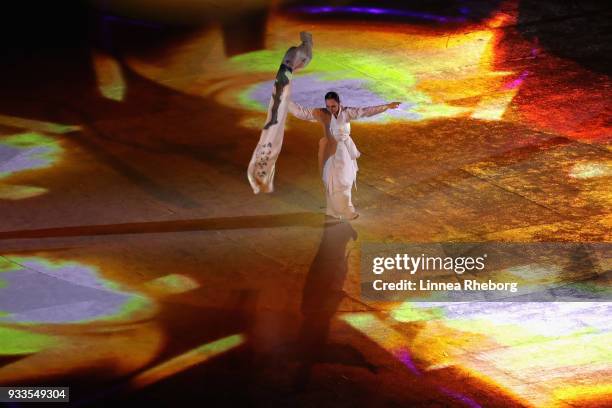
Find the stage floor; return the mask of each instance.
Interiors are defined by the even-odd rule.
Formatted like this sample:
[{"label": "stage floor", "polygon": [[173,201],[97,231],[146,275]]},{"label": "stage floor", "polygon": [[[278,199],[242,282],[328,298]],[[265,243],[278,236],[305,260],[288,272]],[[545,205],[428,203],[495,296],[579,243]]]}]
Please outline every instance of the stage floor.
[{"label": "stage floor", "polygon": [[[359,252],[361,242],[610,242],[612,221],[610,96],[611,76],[584,63],[580,41],[562,43],[549,33],[568,32],[580,40],[580,26],[594,21],[587,41],[592,50],[608,46],[600,20],[608,12],[574,10],[549,21],[520,21],[521,7],[503,2],[478,21],[443,22],[347,18],[273,10],[266,23],[263,49],[229,53],[220,29],[213,26],[148,41],[127,30],[117,30],[110,46],[30,56],[30,64],[0,68],[3,96],[0,101],[0,379],[1,385],[71,385],[71,402],[87,406],[156,401],[158,405],[362,406],[479,407],[517,406],[552,407],[601,406],[610,403],[612,355],[611,308],[607,302],[455,303],[369,302],[360,297]],[[316,164],[320,125],[289,118],[277,169],[274,194],[253,195],[245,171],[263,125],[273,80],[282,55],[304,29],[314,35],[313,63],[293,77],[293,99],[306,106],[322,106],[325,91],[335,89],[347,105],[362,106],[402,100],[401,108],[352,125],[352,136],[362,154],[353,199],[361,218],[349,223],[325,224],[325,196]],[[610,273],[610,258],[593,259],[597,273]],[[554,270],[553,259],[519,266]]]}]

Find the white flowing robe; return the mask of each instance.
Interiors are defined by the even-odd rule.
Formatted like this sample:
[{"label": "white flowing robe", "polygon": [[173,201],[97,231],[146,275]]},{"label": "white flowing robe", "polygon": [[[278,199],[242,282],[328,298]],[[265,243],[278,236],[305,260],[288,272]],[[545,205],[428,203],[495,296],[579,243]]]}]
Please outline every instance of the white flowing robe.
[{"label": "white flowing robe", "polygon": [[325,129],[326,136],[335,140],[337,144],[334,152],[323,160],[322,179],[326,192],[327,209],[325,214],[339,218],[352,218],[355,214],[355,209],[351,200],[352,185],[356,185],[356,180],[358,169],[357,160],[360,154],[350,134],[350,120],[372,116],[383,112],[388,109],[388,105],[383,105],[367,107],[340,107],[338,115],[325,114],[325,110],[320,108],[305,108],[291,101],[288,107],[291,114],[300,119],[321,122]]},{"label": "white flowing robe", "polygon": [[358,168],[357,161],[361,154],[358,150],[353,140],[350,135],[350,122],[346,121],[346,112],[341,112],[337,118],[332,115],[330,121],[330,133],[337,143],[336,152],[325,161],[322,174],[322,179],[328,193],[351,190],[352,186],[356,184],[356,180]]}]

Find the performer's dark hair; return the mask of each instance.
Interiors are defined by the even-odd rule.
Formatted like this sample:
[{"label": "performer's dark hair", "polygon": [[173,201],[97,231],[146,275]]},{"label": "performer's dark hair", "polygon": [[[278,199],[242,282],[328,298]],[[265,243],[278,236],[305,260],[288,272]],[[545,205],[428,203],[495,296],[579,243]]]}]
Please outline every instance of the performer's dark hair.
[{"label": "performer's dark hair", "polygon": [[340,103],[340,99],[338,94],[336,92],[332,91],[328,92],[327,92],[325,96],[325,100],[330,99],[332,99],[339,103]]}]

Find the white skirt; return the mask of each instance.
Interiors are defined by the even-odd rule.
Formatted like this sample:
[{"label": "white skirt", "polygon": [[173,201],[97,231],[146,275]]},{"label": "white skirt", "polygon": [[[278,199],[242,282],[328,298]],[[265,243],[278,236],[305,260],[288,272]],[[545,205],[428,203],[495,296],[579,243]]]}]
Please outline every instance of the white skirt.
[{"label": "white skirt", "polygon": [[325,214],[339,218],[352,218],[355,213],[355,209],[352,203],[351,197],[352,187],[356,183],[356,179],[358,168],[356,158],[360,156],[350,137],[342,141],[338,142],[336,153],[328,158],[324,165],[322,173],[322,178],[326,192],[327,209]]}]

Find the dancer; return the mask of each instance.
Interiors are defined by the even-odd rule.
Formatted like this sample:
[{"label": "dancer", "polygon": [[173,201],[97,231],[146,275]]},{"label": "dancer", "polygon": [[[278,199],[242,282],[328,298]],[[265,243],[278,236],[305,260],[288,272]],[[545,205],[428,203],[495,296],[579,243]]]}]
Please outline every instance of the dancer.
[{"label": "dancer", "polygon": [[358,118],[374,116],[389,109],[397,108],[401,102],[393,102],[382,105],[366,107],[345,107],[341,105],[339,95],[335,92],[328,92],[325,96],[326,108],[307,108],[290,101],[288,108],[290,113],[299,119],[319,122],[323,125],[325,136],[319,141],[319,168],[326,191],[326,214],[331,217],[350,220],[358,217],[351,199],[352,186],[356,183],[356,177],[358,169],[357,159],[360,155],[350,135],[350,121]]},{"label": "dancer", "polygon": [[247,172],[249,182],[255,194],[260,192],[271,193],[273,189],[273,183],[276,160],[281,150],[284,133],[284,127],[287,111],[287,105],[291,89],[290,82],[294,72],[306,66],[312,58],[312,35],[303,31],[300,35],[302,42],[300,46],[289,48],[284,57],[276,76],[273,92],[268,109],[268,115],[257,145],[252,155]]}]

